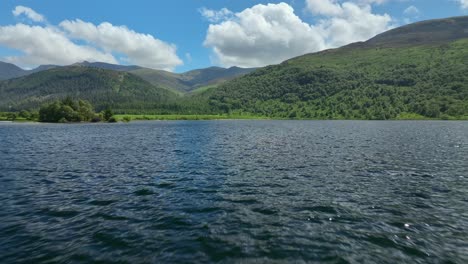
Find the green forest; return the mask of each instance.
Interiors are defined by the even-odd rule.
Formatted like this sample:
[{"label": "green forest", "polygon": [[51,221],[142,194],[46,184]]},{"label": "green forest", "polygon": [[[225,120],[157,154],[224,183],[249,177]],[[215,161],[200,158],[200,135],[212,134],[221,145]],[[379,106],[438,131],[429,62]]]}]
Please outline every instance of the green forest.
[{"label": "green forest", "polygon": [[345,48],[308,55],[287,61],[279,65],[267,67],[248,75],[225,84],[215,90],[206,92],[212,107],[224,112],[247,112],[272,117],[327,119],[393,119],[406,116],[420,116],[430,118],[466,118],[468,114],[468,39],[437,46],[424,46],[400,48],[373,48],[357,49]]},{"label": "green forest", "polygon": [[56,122],[63,123],[70,122],[97,121],[101,119],[96,115],[92,106],[89,102],[81,100],[75,101],[68,97],[61,101],[56,101],[42,106],[39,111],[38,120],[42,122]]},{"label": "green forest", "polygon": [[95,105],[97,112],[109,107],[117,109],[132,109],[138,111],[145,109],[150,109],[154,110],[165,109],[167,104],[171,104],[176,99],[177,95],[172,91],[154,86],[138,77],[132,74],[125,72],[100,69],[88,67],[71,67],[62,67],[36,73],[23,77],[0,82],[0,93],[2,97],[0,100],[0,111],[5,111],[9,110],[20,111],[25,109],[30,110],[38,110],[43,103],[70,97],[76,100],[86,100]]}]

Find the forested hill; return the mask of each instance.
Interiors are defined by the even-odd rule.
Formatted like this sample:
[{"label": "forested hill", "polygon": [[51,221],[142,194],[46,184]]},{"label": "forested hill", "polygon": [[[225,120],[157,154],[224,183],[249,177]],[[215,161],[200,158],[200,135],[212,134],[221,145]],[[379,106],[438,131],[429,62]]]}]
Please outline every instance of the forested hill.
[{"label": "forested hill", "polygon": [[[118,71],[128,72],[138,76],[154,85],[182,93],[189,92],[201,87],[216,85],[254,71],[256,68],[248,68],[232,67],[228,68],[216,67],[211,67],[193,70],[183,73],[174,73],[162,70],[156,70],[133,65],[120,65],[101,62],[89,62],[85,61],[72,64],[73,67],[84,67]],[[62,66],[52,65],[43,65],[31,70],[25,70],[13,64],[0,61],[0,80],[6,80],[20,77]],[[70,66],[63,66],[66,68]]]},{"label": "forested hill", "polygon": [[99,62],[86,62],[76,63],[72,66],[81,66],[120,71],[125,71],[138,76],[154,85],[183,93],[192,91],[200,87],[219,84],[254,71],[256,68],[247,68],[233,67],[229,68],[215,67],[211,67],[193,70],[182,73],[174,73],[162,70],[151,69],[133,65],[133,66],[118,65]]},{"label": "forested hill", "polygon": [[177,95],[171,91],[155,86],[132,74],[125,72],[100,69],[96,68],[71,66],[69,67],[59,67],[17,78],[0,82],[0,111],[5,111],[10,110],[17,111],[25,109],[37,109],[41,104],[69,96],[73,98],[87,100],[91,102],[96,108],[99,111],[106,107],[110,107],[114,109],[122,109],[138,111],[144,109],[160,109],[166,104],[174,101]]},{"label": "forested hill", "polygon": [[204,94],[209,97],[211,106],[224,112],[246,112],[275,117],[306,118],[387,119],[405,116],[421,116],[439,118],[468,116],[468,16],[448,19],[422,22],[389,31],[363,43],[356,43],[342,48],[301,56],[287,61],[281,64],[260,69],[252,73],[229,82],[216,89],[212,89]]}]

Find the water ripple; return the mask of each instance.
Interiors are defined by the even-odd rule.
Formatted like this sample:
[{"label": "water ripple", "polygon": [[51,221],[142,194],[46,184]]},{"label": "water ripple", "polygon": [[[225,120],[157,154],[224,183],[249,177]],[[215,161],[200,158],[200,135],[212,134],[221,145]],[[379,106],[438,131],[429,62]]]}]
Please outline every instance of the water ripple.
[{"label": "water ripple", "polygon": [[278,121],[192,121],[162,122],[134,122],[126,125],[100,124],[57,125],[49,124],[0,124],[0,258],[2,263],[187,263],[221,262],[286,263],[318,262],[335,263],[468,263],[468,166],[468,122]]}]

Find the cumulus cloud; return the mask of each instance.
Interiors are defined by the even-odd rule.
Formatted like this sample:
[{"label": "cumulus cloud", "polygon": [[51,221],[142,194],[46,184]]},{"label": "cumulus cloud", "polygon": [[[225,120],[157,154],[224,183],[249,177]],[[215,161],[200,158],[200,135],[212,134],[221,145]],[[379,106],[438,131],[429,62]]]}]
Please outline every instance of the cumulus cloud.
[{"label": "cumulus cloud", "polygon": [[84,40],[105,50],[122,53],[126,55],[130,63],[151,68],[169,70],[173,70],[174,67],[182,64],[181,60],[176,54],[176,49],[175,45],[169,44],[155,38],[148,34],[138,33],[124,26],[115,26],[110,23],[106,22],[97,25],[77,19],[73,21],[66,20],[60,23],[60,27],[65,30],[70,37],[79,40]]},{"label": "cumulus cloud", "polygon": [[51,27],[33,26],[22,24],[7,26],[0,26],[0,44],[15,49],[23,51],[25,55],[19,56],[14,56],[5,58],[10,62],[24,66],[28,66],[44,64],[55,64],[62,65],[71,64],[76,62],[85,60],[92,61],[101,61],[111,63],[117,63],[116,59],[109,53],[103,52],[89,46],[81,46],[74,43],[67,38],[62,32]]},{"label": "cumulus cloud", "polygon": [[326,42],[329,47],[337,47],[354,42],[366,40],[391,28],[391,24],[392,18],[387,14],[374,14],[372,11],[372,6],[368,4],[360,4],[352,2],[337,3],[337,2],[330,0],[307,0],[308,3],[317,2],[334,2],[339,11],[334,14],[327,14],[321,13],[323,17],[317,25],[322,31]]},{"label": "cumulus cloud", "polygon": [[[159,40],[150,35],[136,32],[124,26],[116,26],[106,22],[97,25],[79,20],[65,20],[57,26],[51,25],[26,25],[21,23],[14,25],[0,26],[0,45],[21,51],[23,54],[19,56],[11,56],[4,59],[24,67],[36,66],[42,64],[50,64],[65,65],[83,61],[97,61],[117,64],[121,62],[135,64],[156,69],[172,70],[183,63],[176,53],[175,45]],[[18,6],[12,11],[15,16],[23,14],[27,16],[33,21],[38,22],[45,21],[45,17],[26,7]],[[115,59],[117,54],[120,59]]]},{"label": "cumulus cloud", "polygon": [[278,63],[286,59],[305,53],[323,49],[325,46],[317,29],[303,22],[300,18],[295,15],[292,7],[284,3],[277,4],[257,5],[235,14],[233,18],[218,24],[213,24],[209,26],[204,45],[208,47],[212,47],[215,54],[220,63],[226,66],[230,66],[235,65],[245,67],[264,66],[262,65]]},{"label": "cumulus cloud", "polygon": [[44,16],[38,13],[32,9],[28,7],[22,6],[16,6],[14,10],[12,11],[13,15],[17,17],[17,16],[24,15],[30,19],[35,22],[44,22],[45,20]]},{"label": "cumulus cloud", "polygon": [[233,16],[233,12],[232,12],[226,8],[222,8],[221,10],[212,10],[204,7],[199,9],[200,14],[204,17],[210,22],[215,23],[232,17]]},{"label": "cumulus cloud", "polygon": [[337,0],[306,0],[307,10],[317,16],[317,23],[313,25],[308,24],[295,15],[292,7],[285,3],[261,5],[261,4],[246,9],[218,23],[211,24],[208,29],[204,45],[211,48],[220,64],[227,66],[236,65],[246,67],[261,66],[278,63],[295,56],[348,44],[353,42],[366,40],[382,32],[391,28],[391,17],[386,14],[381,15],[372,13],[372,2],[377,4],[385,2],[381,0],[361,0],[341,2]]}]

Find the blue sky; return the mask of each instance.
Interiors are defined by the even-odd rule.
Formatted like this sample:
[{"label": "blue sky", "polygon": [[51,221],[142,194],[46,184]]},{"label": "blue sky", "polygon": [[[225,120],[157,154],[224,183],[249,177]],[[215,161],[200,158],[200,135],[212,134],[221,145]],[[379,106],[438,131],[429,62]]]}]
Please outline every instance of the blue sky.
[{"label": "blue sky", "polygon": [[[302,0],[276,1],[234,0],[184,0],[156,1],[152,0],[112,1],[81,0],[77,1],[47,0],[27,0],[23,1],[1,0],[0,7],[0,59],[28,68],[41,64],[64,64],[85,58],[124,64],[136,64],[179,72],[216,65],[225,66],[239,65],[244,67],[259,66],[277,63],[287,58],[364,39],[393,27],[415,21],[454,16],[467,15],[467,0]],[[12,12],[18,6],[29,8],[45,18],[41,21],[35,21],[19,8],[16,17]],[[44,54],[40,42],[48,42],[49,54]],[[142,37],[135,43],[122,44],[129,38]],[[84,28],[90,29],[90,25],[97,27],[90,32],[83,32]],[[29,39],[25,34],[36,36]],[[98,28],[104,22],[110,23]],[[260,22],[268,23],[261,27]],[[148,40],[144,35],[151,35]],[[43,35],[51,33],[48,38]],[[24,23],[24,27],[16,26]],[[127,31],[119,27],[125,26]]]}]

